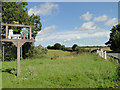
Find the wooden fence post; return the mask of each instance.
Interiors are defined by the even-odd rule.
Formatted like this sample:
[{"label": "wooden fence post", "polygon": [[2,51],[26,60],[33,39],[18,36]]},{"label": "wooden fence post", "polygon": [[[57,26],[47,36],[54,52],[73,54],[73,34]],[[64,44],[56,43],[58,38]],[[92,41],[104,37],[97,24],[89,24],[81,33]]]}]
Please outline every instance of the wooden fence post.
[{"label": "wooden fence post", "polygon": [[17,45],[17,76],[20,76],[20,42],[18,42]]},{"label": "wooden fence post", "polygon": [[4,45],[3,47],[3,59],[2,57],[4,63]]},{"label": "wooden fence post", "polygon": [[105,61],[107,59],[106,50],[105,52]]},{"label": "wooden fence post", "polygon": [[31,39],[31,26],[29,29],[29,39]]},{"label": "wooden fence post", "polygon": [[21,60],[22,58],[22,45],[21,47]]}]

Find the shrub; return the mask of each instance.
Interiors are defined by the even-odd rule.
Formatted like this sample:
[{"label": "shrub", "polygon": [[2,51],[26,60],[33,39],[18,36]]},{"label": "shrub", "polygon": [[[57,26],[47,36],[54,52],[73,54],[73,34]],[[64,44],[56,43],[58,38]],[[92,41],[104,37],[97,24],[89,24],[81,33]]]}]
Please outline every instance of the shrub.
[{"label": "shrub", "polygon": [[32,48],[27,51],[29,52],[25,54],[29,57],[38,58],[44,56],[46,54],[47,54],[48,51],[47,48],[42,47],[42,45],[37,46],[36,47],[34,46],[30,47]]},{"label": "shrub", "polygon": [[65,50],[65,45],[61,45],[61,50]]},{"label": "shrub", "polygon": [[78,48],[77,49],[77,54],[85,52],[90,52],[91,50],[90,49]]},{"label": "shrub", "polygon": [[11,61],[16,59],[17,57],[17,49],[15,45],[11,44],[11,46],[6,46],[8,45],[7,43],[5,47],[4,45],[4,57],[5,61]]}]

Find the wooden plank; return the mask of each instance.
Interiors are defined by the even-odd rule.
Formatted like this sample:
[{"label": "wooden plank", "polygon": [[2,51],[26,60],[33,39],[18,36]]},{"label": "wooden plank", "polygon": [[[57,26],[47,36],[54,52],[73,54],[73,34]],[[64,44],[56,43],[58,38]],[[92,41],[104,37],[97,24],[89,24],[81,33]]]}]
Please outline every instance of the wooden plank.
[{"label": "wooden plank", "polygon": [[4,45],[3,47],[3,63],[4,61]]},{"label": "wooden plank", "polygon": [[6,25],[6,40],[8,37],[8,25]]},{"label": "wooden plank", "polygon": [[21,47],[21,60],[22,58],[22,45]]},{"label": "wooden plank", "polygon": [[12,42],[17,48],[17,41],[12,41]]},{"label": "wooden plank", "polygon": [[37,27],[33,25],[27,25],[15,24],[7,24],[1,23],[2,26],[10,26],[23,27]]},{"label": "wooden plank", "polygon": [[9,42],[19,42],[17,41],[22,42],[35,42],[35,40],[25,39],[3,39],[0,41]]},{"label": "wooden plank", "polygon": [[30,26],[29,33],[29,37],[30,35],[29,39],[31,39],[31,28]]}]

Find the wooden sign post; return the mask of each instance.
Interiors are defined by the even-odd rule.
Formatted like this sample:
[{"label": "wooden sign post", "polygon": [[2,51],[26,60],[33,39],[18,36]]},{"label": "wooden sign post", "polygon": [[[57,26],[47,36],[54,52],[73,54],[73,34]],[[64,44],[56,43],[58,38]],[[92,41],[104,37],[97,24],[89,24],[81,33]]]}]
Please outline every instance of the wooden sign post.
[{"label": "wooden sign post", "polygon": [[18,41],[17,46],[17,76],[20,76],[20,43]]},{"label": "wooden sign post", "polygon": [[19,41],[14,41],[12,42],[16,45],[17,49],[17,76],[20,76],[20,49],[25,42],[24,41],[22,42],[18,40]]},{"label": "wooden sign post", "polygon": [[[6,42],[13,42],[13,44],[15,44],[17,48],[17,76],[20,76],[20,49],[22,46],[23,45],[25,44],[23,43],[30,42],[35,42],[35,40],[32,40],[31,37],[31,33],[32,27],[36,27],[35,26],[25,25],[11,24],[2,24],[2,26],[6,26],[6,38],[1,40],[1,41]],[[22,39],[8,39],[8,26],[12,26],[23,27],[29,27],[29,39],[24,39],[26,38]]]},{"label": "wooden sign post", "polygon": [[2,59],[4,63],[4,45],[3,47],[3,52]]}]

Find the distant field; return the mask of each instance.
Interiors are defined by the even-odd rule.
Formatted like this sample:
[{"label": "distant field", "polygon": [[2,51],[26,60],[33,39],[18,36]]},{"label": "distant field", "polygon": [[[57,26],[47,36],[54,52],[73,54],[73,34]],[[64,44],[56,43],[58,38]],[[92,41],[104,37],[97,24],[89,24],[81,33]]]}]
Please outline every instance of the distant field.
[{"label": "distant field", "polygon": [[49,50],[47,56],[47,57],[51,57],[55,55],[58,56],[62,57],[63,56],[69,56],[70,54],[71,53],[67,51],[57,50]]},{"label": "distant field", "polygon": [[[118,65],[110,61],[105,61],[100,57],[94,54],[88,54],[88,53],[77,55],[73,55],[69,52],[67,52],[56,50],[49,50],[49,51],[46,57],[39,58],[37,59],[33,59],[21,60],[21,75],[20,77],[16,77],[16,61],[7,62],[3,62],[2,65],[3,65],[2,74],[2,82],[3,88],[106,88],[113,87],[111,88],[118,87],[119,84],[118,79],[118,74],[116,70],[118,66]],[[59,58],[51,60],[50,58],[55,56],[59,56],[57,57]]]},{"label": "distant field", "polygon": [[81,48],[94,50],[95,49],[102,48],[102,50],[109,51],[111,51],[110,47],[81,47]]}]

